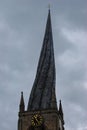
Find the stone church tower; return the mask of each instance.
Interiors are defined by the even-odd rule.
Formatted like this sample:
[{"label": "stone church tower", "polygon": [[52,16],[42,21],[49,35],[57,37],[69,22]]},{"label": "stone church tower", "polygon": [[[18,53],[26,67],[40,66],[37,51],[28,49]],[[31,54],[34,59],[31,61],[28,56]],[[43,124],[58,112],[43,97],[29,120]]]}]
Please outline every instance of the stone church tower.
[{"label": "stone church tower", "polygon": [[57,104],[55,90],[55,82],[56,78],[54,53],[53,43],[52,30],[51,22],[50,9],[48,12],[48,15],[46,27],[45,34],[43,42],[42,48],[38,65],[37,70],[36,76],[31,92],[29,99],[27,110],[25,110],[24,98],[23,97],[23,92],[21,92],[21,98],[19,108],[19,113],[18,126],[18,130],[64,130],[64,122],[62,106],[61,102],[60,100],[59,107],[58,109]]}]

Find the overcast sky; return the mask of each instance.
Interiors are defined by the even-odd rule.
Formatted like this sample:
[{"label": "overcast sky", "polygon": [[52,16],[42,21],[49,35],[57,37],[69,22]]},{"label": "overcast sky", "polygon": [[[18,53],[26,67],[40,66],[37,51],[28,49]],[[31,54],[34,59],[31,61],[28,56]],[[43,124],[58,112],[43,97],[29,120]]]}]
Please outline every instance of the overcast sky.
[{"label": "overcast sky", "polygon": [[26,107],[27,109],[28,100],[29,96],[34,80],[39,57],[43,39],[48,12],[48,4],[51,3],[51,13],[53,33],[54,45],[55,52],[56,72],[56,85],[57,103],[61,98],[63,106],[65,123],[65,130],[87,130],[87,57],[87,15],[87,0],[0,0],[0,130],[17,130],[17,124],[19,107],[20,95],[22,90],[24,92],[24,96]]}]

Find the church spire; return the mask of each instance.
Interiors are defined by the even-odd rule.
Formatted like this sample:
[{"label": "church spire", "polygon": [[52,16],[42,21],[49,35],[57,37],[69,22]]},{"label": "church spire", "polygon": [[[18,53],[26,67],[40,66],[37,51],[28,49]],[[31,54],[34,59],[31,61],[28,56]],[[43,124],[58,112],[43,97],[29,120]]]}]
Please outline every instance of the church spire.
[{"label": "church spire", "polygon": [[24,101],[23,92],[21,92],[21,97],[20,101],[19,112],[24,112],[25,108]]},{"label": "church spire", "polygon": [[[56,109],[57,107],[56,101],[55,90],[55,80],[56,76],[55,71],[55,65],[54,54],[53,41],[52,32],[51,19],[50,10],[49,8],[47,22],[46,27],[45,34],[43,42],[43,44],[40,56],[38,65],[37,70],[36,76],[32,89],[29,100],[28,105],[28,110],[33,110],[52,109],[52,108]],[[52,99],[53,100],[52,96],[54,96],[54,99],[53,103],[55,103],[55,105],[52,104]],[[56,107],[51,107],[54,106]]]}]

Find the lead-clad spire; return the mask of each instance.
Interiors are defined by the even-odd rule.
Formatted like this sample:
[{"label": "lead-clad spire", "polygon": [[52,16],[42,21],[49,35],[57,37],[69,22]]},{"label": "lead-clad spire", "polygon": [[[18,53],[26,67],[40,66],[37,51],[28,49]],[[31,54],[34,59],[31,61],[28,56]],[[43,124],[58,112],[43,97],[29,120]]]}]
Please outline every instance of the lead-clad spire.
[{"label": "lead-clad spire", "polygon": [[51,22],[50,9],[49,9],[47,21],[45,33],[44,40],[43,39],[43,44],[40,57],[37,70],[36,76],[32,89],[29,100],[28,106],[28,110],[36,110],[49,109],[53,108],[55,109],[57,108],[55,92],[55,77],[56,79],[55,74],[56,76],[55,71],[55,66],[54,55],[53,42],[52,31]]}]

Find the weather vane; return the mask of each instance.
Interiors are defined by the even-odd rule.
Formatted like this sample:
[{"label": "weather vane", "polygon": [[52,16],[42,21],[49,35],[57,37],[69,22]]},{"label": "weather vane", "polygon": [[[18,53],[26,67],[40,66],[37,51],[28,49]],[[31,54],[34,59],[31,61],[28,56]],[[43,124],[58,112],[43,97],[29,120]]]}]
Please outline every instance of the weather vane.
[{"label": "weather vane", "polygon": [[48,4],[48,8],[50,11],[50,4]]}]

